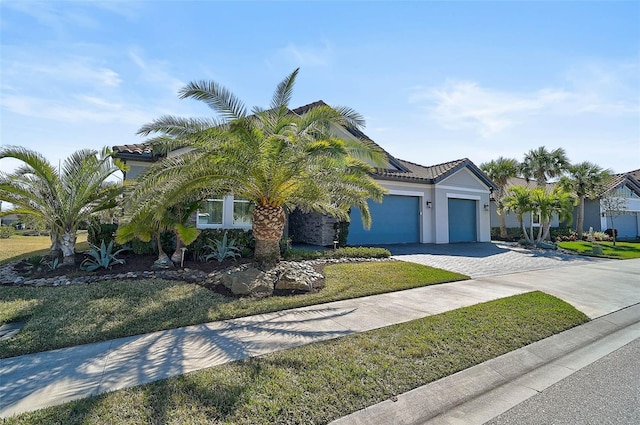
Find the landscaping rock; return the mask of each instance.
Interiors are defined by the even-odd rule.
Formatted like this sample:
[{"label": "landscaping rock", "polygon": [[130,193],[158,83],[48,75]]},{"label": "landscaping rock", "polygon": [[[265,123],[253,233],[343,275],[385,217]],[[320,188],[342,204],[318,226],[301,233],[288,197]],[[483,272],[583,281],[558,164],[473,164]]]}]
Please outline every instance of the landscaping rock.
[{"label": "landscaping rock", "polygon": [[268,278],[265,272],[253,267],[242,270],[236,271],[223,275],[220,281],[223,285],[237,295],[262,296],[268,296],[272,294],[274,286],[273,280]]},{"label": "landscaping rock", "polygon": [[324,276],[316,272],[311,265],[303,263],[289,262],[283,262],[276,267],[280,275],[275,285],[275,289],[282,290],[312,291],[313,287],[312,285],[315,280],[324,278]]}]

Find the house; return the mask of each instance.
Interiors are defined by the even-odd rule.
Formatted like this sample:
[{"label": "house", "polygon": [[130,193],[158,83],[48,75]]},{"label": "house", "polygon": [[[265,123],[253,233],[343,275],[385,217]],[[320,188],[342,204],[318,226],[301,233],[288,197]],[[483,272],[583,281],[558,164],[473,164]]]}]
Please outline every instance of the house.
[{"label": "house", "polygon": [[[357,207],[352,209],[347,242],[351,245],[406,243],[490,242],[490,193],[496,186],[475,164],[466,158],[431,166],[424,166],[396,158],[386,152],[389,167],[377,171],[372,177],[389,191],[381,203],[369,202],[372,219],[372,227],[364,230]],[[248,201],[226,196],[206,200],[196,218],[196,227],[201,228],[251,228],[251,210]],[[313,213],[294,211],[289,215],[288,232],[293,241],[325,246],[332,245],[336,237],[337,222],[335,218]],[[124,179],[134,178],[159,157],[153,153],[146,144],[113,146],[115,157],[121,159],[131,167]],[[358,129],[340,128],[336,130],[338,137],[372,140]],[[301,114],[314,107],[323,103],[319,101],[292,110],[292,113]],[[172,151],[169,155],[179,154]]]},{"label": "house", "polygon": [[[517,177],[508,178],[507,187],[511,187],[518,186],[530,189],[537,187],[537,182],[534,180],[526,180],[525,178]],[[528,212],[523,215],[523,220],[527,228],[539,228],[540,224],[540,220],[538,215]],[[521,225],[514,212],[509,212],[507,213],[503,213],[507,229],[508,228],[520,228]],[[495,228],[499,227],[499,215],[497,212],[497,205],[494,198],[492,196],[490,209],[491,211],[491,215],[490,219],[491,227]],[[558,227],[562,225],[557,215],[555,213],[550,222],[550,227]],[[546,183],[545,189],[548,193],[555,187],[555,183]]]},{"label": "house", "polygon": [[[640,169],[632,171],[614,175],[611,181],[605,190],[605,195],[612,194],[623,197],[626,204],[626,209],[613,218],[618,239],[636,239],[640,238]],[[593,228],[594,231],[604,231],[610,228],[614,228],[611,223],[610,217],[606,215],[601,202],[602,197],[595,199],[589,199],[585,200],[585,229]]]},{"label": "house", "polygon": [[[615,226],[619,239],[640,239],[640,169],[633,171],[614,175],[605,190],[605,194],[614,193],[624,198],[626,202],[626,210],[614,219]],[[594,199],[586,198],[584,209],[584,232],[591,228],[595,231],[604,231],[612,227],[610,218],[606,215],[601,203],[601,197]],[[521,186],[532,188],[536,186],[536,181],[527,181],[522,178],[517,177],[509,179],[508,186]],[[499,227],[499,220],[495,200],[491,199],[491,227]],[[519,227],[520,224],[514,213],[505,213],[506,227]],[[527,226],[538,227],[540,223],[538,218],[527,212],[524,216],[524,221]],[[559,227],[565,225],[555,215],[551,222],[551,227]],[[550,191],[556,183],[547,183],[546,188]],[[577,215],[577,206],[573,212],[574,221]]]}]

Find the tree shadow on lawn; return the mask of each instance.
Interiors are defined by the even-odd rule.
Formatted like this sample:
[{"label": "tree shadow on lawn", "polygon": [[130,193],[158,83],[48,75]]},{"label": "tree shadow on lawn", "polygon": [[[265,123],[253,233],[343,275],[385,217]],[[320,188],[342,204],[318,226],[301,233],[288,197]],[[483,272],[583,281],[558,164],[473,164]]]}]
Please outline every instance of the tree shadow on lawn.
[{"label": "tree shadow on lawn", "polygon": [[[105,392],[160,380],[256,355],[306,344],[318,340],[333,339],[353,332],[346,330],[314,331],[313,321],[347,315],[353,311],[326,308],[314,310],[315,314],[305,311],[292,311],[285,315],[273,314],[271,318],[260,316],[203,324],[52,351],[0,360],[0,412],[2,416],[95,395]],[[91,415],[91,406],[100,406],[101,398],[85,400],[70,409],[76,416],[81,409],[85,415]],[[243,388],[230,388],[229,401],[237,399]],[[156,410],[153,417],[161,419],[164,413]],[[152,409],[162,408],[161,404]]]}]

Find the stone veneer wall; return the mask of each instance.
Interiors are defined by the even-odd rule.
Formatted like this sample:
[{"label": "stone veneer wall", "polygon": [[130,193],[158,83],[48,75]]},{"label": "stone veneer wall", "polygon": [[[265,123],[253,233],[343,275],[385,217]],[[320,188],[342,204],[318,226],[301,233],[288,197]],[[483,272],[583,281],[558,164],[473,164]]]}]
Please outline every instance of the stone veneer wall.
[{"label": "stone veneer wall", "polygon": [[297,209],[289,214],[289,236],[294,243],[304,243],[323,246],[333,246],[333,244],[336,233],[335,225],[338,221],[332,217],[313,212],[309,213],[304,213]]}]

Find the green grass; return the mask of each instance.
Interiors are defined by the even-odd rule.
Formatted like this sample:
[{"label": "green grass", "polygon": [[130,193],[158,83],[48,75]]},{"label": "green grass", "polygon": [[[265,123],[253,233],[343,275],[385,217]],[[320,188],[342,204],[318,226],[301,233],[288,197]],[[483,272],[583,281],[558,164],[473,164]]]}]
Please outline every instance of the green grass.
[{"label": "green grass", "polygon": [[[640,243],[634,242],[616,242],[616,246],[614,247],[612,242],[600,242],[592,243],[584,241],[576,241],[574,242],[562,242],[556,243],[559,247],[577,252],[583,254],[609,258],[627,259],[636,258],[640,258]],[[597,255],[593,254],[593,245],[600,245],[603,250],[603,255]]]},{"label": "green grass", "polygon": [[[10,262],[37,255],[45,255],[49,253],[49,249],[51,245],[51,240],[49,236],[33,236],[13,235],[7,239],[0,239],[0,265]],[[85,250],[89,248],[86,231],[78,232],[76,250],[78,251]]]},{"label": "green grass", "polygon": [[6,424],[164,424],[322,424],[358,410],[580,324],[588,320],[584,315],[557,298],[538,292],[532,292],[473,306],[389,327],[236,362],[145,385],[28,413],[6,420]]},{"label": "green grass", "polygon": [[6,341],[0,341],[0,358],[20,355],[190,325],[334,301],[458,280],[469,279],[463,275],[412,263],[396,261],[347,263],[330,265],[325,268],[325,288],[318,293],[294,296],[275,296],[258,300],[245,298],[237,299],[222,296],[196,285],[179,282],[147,279],[103,282],[94,284],[63,287],[0,287],[0,323],[26,321],[24,328],[14,337]]}]

